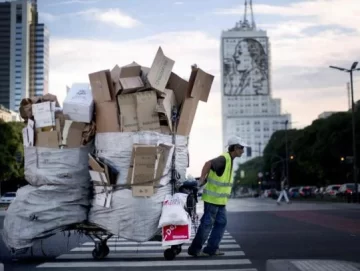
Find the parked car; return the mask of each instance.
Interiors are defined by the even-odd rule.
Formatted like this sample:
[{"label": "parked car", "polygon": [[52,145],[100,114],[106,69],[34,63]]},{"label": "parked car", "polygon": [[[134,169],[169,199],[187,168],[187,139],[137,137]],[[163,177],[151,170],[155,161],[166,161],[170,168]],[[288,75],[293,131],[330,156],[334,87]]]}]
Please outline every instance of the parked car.
[{"label": "parked car", "polygon": [[303,186],[305,187],[300,187],[299,192],[299,196],[303,198],[309,198],[313,196],[314,196],[315,192],[314,194],[315,189],[313,187],[309,186]]},{"label": "parked car", "polygon": [[[341,185],[337,194],[338,197],[347,201],[348,202],[350,202],[355,199],[355,194],[356,196],[355,189],[355,184],[353,183],[347,183],[342,185]],[[360,185],[358,185],[358,192],[360,192]]]},{"label": "parked car", "polygon": [[332,197],[332,198],[336,197],[339,192],[339,190],[341,186],[342,185],[339,184],[335,185],[331,185],[327,186],[323,194],[326,197]]},{"label": "parked car", "polygon": [[290,187],[288,194],[291,198],[295,198],[299,196],[299,193],[300,187],[292,187],[291,189]]},{"label": "parked car", "polygon": [[16,197],[16,192],[8,192],[4,194],[0,199],[0,204],[10,204]]}]

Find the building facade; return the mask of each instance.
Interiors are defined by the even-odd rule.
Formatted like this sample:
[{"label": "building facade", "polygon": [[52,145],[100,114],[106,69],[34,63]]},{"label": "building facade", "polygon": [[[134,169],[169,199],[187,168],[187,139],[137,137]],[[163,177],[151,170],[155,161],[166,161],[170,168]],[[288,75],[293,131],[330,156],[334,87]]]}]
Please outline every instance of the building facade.
[{"label": "building facade", "polygon": [[21,100],[26,97],[42,95],[48,92],[48,69],[49,33],[44,24],[38,24],[38,13],[36,0],[15,0],[17,1],[4,2],[0,3],[0,26],[1,30],[0,39],[0,77],[3,83],[0,83],[0,104],[14,111],[18,111]]},{"label": "building facade", "polygon": [[235,27],[227,31],[223,31],[221,37],[221,61],[222,65],[221,69],[222,77],[222,115],[223,147],[226,148],[227,141],[229,136],[234,135],[240,136],[250,147],[251,151],[247,152],[240,162],[245,162],[253,158],[261,155],[273,132],[278,130],[285,129],[285,124],[288,120],[288,128],[290,128],[291,122],[291,115],[281,113],[281,100],[272,98],[271,77],[271,56],[270,43],[266,31],[257,30],[252,11],[252,0],[250,4],[251,23],[247,18],[247,12],[248,4],[245,0],[245,11],[244,20],[237,23]]},{"label": "building facade", "polygon": [[3,122],[21,121],[20,114],[16,112],[10,110],[1,105],[0,106],[0,120],[5,121]]}]

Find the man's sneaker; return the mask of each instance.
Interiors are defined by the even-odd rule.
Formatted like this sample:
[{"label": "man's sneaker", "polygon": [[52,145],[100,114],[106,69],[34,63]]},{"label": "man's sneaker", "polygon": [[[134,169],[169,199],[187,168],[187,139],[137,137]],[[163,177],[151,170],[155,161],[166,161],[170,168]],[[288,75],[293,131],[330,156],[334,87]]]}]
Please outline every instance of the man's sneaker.
[{"label": "man's sneaker", "polygon": [[197,257],[201,256],[202,252],[198,252],[196,253],[189,249],[188,250],[188,255],[195,257]]},{"label": "man's sneaker", "polygon": [[225,254],[225,253],[219,250],[217,250],[214,255],[217,256],[224,256]]},{"label": "man's sneaker", "polygon": [[201,252],[199,256],[204,256],[208,257],[215,256],[221,256],[225,255],[225,253],[219,250],[217,250],[214,254],[210,254],[203,252]]}]

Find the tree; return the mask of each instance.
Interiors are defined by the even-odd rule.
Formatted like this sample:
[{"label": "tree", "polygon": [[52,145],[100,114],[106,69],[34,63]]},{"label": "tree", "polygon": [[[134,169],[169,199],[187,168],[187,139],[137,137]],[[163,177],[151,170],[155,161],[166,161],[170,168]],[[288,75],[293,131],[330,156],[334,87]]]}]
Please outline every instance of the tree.
[{"label": "tree", "polygon": [[[258,173],[262,171],[264,163],[263,162],[263,158],[261,157],[257,157],[255,158],[250,160],[243,164],[240,164],[234,174],[234,185],[233,190],[235,191],[241,186],[253,187],[258,185]],[[241,178],[241,171],[245,172],[244,178]]]},{"label": "tree", "polygon": [[11,179],[22,178],[24,174],[23,159],[23,152],[22,129],[25,124],[18,122],[10,122],[6,123],[0,120],[0,181],[11,180]]},{"label": "tree", "polygon": [[[342,163],[340,158],[345,157],[352,156],[352,135],[351,112],[340,112],[332,115],[325,119],[315,120],[311,125],[299,130],[288,130],[288,137],[289,155],[294,159],[289,159],[289,173],[291,186],[300,185],[315,185],[319,186],[337,183],[352,182],[352,168],[351,164]],[[264,151],[264,167],[266,171],[272,168],[277,173],[281,171],[282,163],[276,163],[276,157],[282,157],[286,160],[285,145],[285,131],[277,131],[272,136]],[[360,157],[360,132],[356,132],[357,152],[358,157]],[[360,131],[360,110],[356,110],[356,121],[357,131]],[[358,167],[360,161],[358,159]]]}]

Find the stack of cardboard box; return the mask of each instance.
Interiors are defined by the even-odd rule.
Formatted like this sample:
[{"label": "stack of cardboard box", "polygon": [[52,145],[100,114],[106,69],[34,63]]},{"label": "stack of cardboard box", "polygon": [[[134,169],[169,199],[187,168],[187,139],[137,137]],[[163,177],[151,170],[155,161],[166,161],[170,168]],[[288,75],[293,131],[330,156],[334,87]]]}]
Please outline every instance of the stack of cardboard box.
[{"label": "stack of cardboard box", "polygon": [[[89,78],[95,105],[96,123],[96,133],[119,133],[128,132],[132,133],[150,131],[169,135],[174,134],[189,137],[199,101],[207,102],[214,77],[193,65],[189,82],[172,72],[175,61],[165,56],[161,48],[159,48],[152,64],[151,68],[141,66],[135,62],[122,67],[116,66],[111,70],[104,70],[89,74]],[[171,159],[171,146],[153,146],[134,145],[127,177],[127,185],[132,185],[133,196],[151,196],[154,192],[154,186],[158,185],[168,159]],[[176,121],[172,118],[175,112],[177,116]]]},{"label": "stack of cardboard box", "polygon": [[95,134],[95,123],[92,122],[93,114],[93,103],[91,90],[82,87],[75,86],[69,92],[64,102],[63,111],[60,107],[56,97],[52,95],[47,95],[30,99],[25,99],[22,101],[20,111],[27,124],[23,131],[24,146],[27,147],[66,148],[78,148],[86,144],[91,141]]}]

